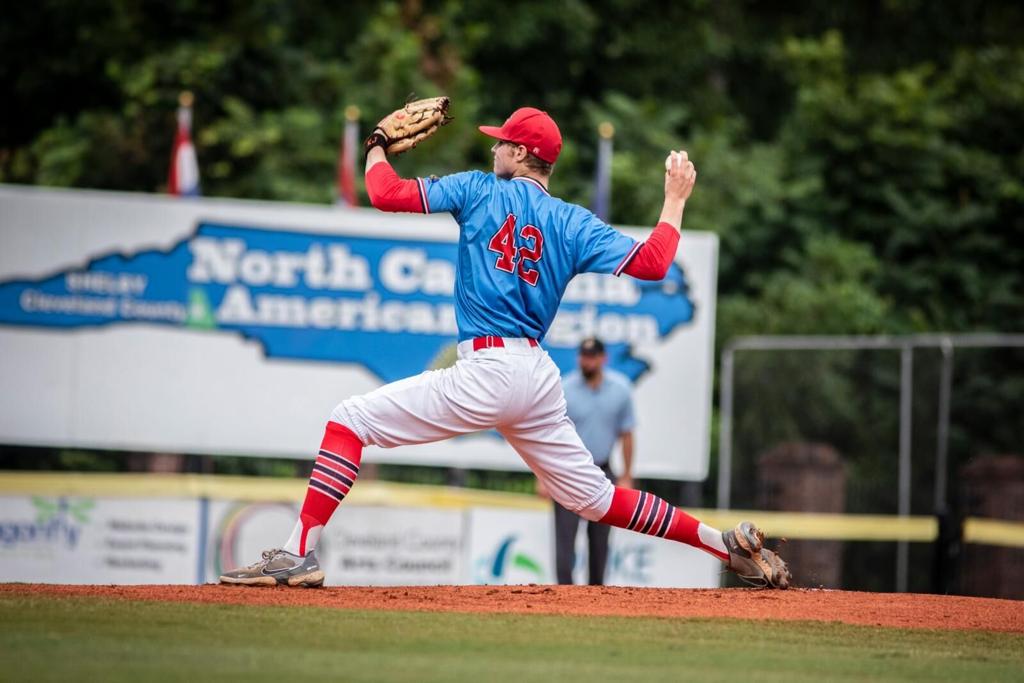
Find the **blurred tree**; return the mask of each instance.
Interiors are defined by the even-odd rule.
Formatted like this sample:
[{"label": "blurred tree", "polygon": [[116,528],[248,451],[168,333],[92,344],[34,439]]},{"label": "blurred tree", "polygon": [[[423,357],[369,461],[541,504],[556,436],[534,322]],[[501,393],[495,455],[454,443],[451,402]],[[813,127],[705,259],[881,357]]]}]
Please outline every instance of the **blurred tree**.
[{"label": "blurred tree", "polygon": [[1024,117],[1024,50],[993,49],[956,55],[951,70],[941,71],[927,63],[889,74],[852,75],[847,71],[842,40],[833,32],[821,40],[788,41],[786,48],[797,84],[797,104],[783,139],[792,159],[820,177],[822,185],[820,225],[869,244],[888,267],[881,270],[875,284],[892,298],[903,321],[917,329],[1016,329],[1024,318],[1024,251],[1010,247],[1024,242],[1024,181],[1020,172],[1024,132],[1008,121]]}]

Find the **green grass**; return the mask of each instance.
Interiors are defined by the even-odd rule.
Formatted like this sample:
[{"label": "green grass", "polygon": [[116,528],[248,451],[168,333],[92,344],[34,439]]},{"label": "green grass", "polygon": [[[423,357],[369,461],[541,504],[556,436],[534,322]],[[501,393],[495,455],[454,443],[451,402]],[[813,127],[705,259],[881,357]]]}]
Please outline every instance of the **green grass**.
[{"label": "green grass", "polygon": [[69,681],[256,680],[297,681],[467,681],[564,682],[721,680],[725,681],[822,680],[1020,680],[1024,674],[1024,637],[1019,635],[870,628],[835,624],[639,618],[613,618],[352,611],[315,608],[257,607],[13,596],[0,596],[0,679]]}]

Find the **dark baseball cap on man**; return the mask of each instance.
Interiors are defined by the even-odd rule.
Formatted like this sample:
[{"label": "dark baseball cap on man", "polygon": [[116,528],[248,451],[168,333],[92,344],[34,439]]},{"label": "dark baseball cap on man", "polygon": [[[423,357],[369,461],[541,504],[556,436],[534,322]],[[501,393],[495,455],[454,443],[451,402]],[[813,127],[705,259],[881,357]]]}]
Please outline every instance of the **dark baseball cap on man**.
[{"label": "dark baseball cap on man", "polygon": [[595,337],[586,337],[581,343],[579,347],[579,353],[585,355],[597,355],[605,353],[605,347],[602,341]]}]

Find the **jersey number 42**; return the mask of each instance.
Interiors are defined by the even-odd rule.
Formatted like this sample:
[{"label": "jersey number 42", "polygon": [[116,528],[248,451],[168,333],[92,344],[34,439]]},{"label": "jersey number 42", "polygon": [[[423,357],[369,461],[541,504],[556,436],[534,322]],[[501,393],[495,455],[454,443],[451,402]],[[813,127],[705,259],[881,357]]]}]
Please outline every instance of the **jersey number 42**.
[{"label": "jersey number 42", "polygon": [[517,273],[520,278],[532,286],[536,286],[539,276],[539,271],[524,265],[527,261],[535,263],[542,258],[544,239],[540,230],[535,226],[529,224],[522,227],[519,234],[521,242],[532,243],[531,247],[525,245],[515,248],[515,238],[516,216],[510,213],[500,228],[491,238],[488,246],[489,250],[500,254],[494,266],[499,270],[509,273]]}]

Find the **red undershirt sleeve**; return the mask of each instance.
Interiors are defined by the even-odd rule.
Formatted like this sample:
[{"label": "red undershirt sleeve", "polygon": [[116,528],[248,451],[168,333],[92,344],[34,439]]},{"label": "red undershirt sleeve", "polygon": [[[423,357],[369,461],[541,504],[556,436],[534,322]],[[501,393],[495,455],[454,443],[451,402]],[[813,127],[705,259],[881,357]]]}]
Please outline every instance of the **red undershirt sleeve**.
[{"label": "red undershirt sleeve", "polygon": [[403,212],[428,213],[423,198],[422,188],[418,179],[401,179],[389,163],[383,161],[377,163],[365,174],[366,188],[372,205],[379,210],[391,212]]},{"label": "red undershirt sleeve", "polygon": [[623,270],[624,273],[642,280],[660,280],[666,276],[676,254],[680,237],[679,231],[669,223],[660,222],[650,236],[640,247],[636,254]]}]

